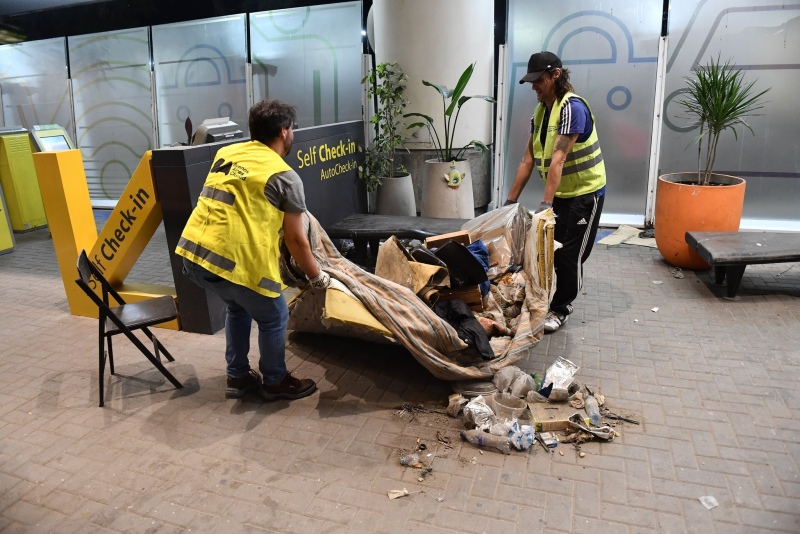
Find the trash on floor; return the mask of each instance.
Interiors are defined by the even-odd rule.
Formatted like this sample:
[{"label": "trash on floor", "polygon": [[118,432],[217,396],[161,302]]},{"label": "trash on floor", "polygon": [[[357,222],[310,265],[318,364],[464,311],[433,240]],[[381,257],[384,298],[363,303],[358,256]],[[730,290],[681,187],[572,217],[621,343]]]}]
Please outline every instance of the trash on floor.
[{"label": "trash on floor", "polygon": [[650,234],[641,231],[640,229],[626,225],[620,225],[617,230],[597,242],[597,243],[611,246],[624,244],[644,246],[652,248],[657,248],[654,236],[646,237]]},{"label": "trash on floor", "polygon": [[464,405],[468,403],[468,399],[460,393],[455,393],[450,395],[448,399],[448,406],[446,410],[447,414],[452,417],[456,417],[462,412]]},{"label": "trash on floor", "polygon": [[[543,378],[537,381],[536,373],[527,373],[515,366],[507,366],[497,371],[492,382],[497,391],[491,394],[475,396],[463,405],[463,420],[468,430],[460,432],[461,438],[483,449],[488,448],[510,455],[511,447],[520,451],[529,450],[535,441],[550,454],[559,442],[579,445],[584,442],[596,440],[611,442],[619,433],[614,428],[618,423],[609,424],[603,419],[641,424],[636,420],[607,410],[605,396],[582,384],[575,378],[579,367],[568,359],[559,356],[547,370]],[[458,384],[459,391],[477,390],[491,391],[491,387],[484,381],[477,388],[464,381]],[[462,406],[464,395],[457,393],[450,396],[451,405]],[[449,415],[456,417],[459,413],[452,408]]]},{"label": "trash on floor", "polygon": [[711,496],[702,496],[698,498],[705,508],[709,510],[714,508],[719,505],[715,497]]},{"label": "trash on floor", "polygon": [[678,279],[682,279],[684,278],[684,274],[681,269],[682,268],[676,267],[670,269],[670,273],[672,277]]},{"label": "trash on floor", "polygon": [[475,429],[471,430],[465,430],[460,432],[461,438],[481,448],[485,448],[487,447],[495,449],[506,455],[510,453],[510,446],[508,437],[497,436],[483,431],[479,429]]},{"label": "trash on floor", "polygon": [[388,493],[388,497],[391,501],[392,500],[409,495],[408,489],[404,488],[401,490],[389,490]]},{"label": "trash on floor", "polygon": [[423,466],[418,455],[416,454],[409,454],[401,456],[400,460],[400,464],[406,466],[414,468],[422,468]]}]

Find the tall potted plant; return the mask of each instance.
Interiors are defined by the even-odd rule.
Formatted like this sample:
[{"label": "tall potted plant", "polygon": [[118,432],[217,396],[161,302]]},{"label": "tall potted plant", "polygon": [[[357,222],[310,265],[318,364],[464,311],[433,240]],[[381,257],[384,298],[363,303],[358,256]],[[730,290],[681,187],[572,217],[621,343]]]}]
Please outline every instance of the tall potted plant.
[{"label": "tall potted plant", "polygon": [[368,96],[376,102],[375,112],[369,122],[375,126],[374,138],[370,147],[365,151],[364,165],[359,168],[359,175],[366,183],[368,192],[377,192],[377,213],[387,215],[401,215],[416,216],[416,207],[411,176],[403,165],[396,162],[396,151],[402,147],[403,139],[399,132],[403,112],[408,102],[404,98],[403,94],[407,77],[397,63],[385,62],[377,65],[375,69],[362,79],[362,83],[367,83]]},{"label": "tall potted plant", "polygon": [[737,127],[743,126],[755,134],[745,119],[764,107],[762,97],[770,90],[754,91],[755,81],[746,84],[743,79],[744,73],[729,61],[722,63],[719,57],[711,58],[708,65],[698,67],[693,76],[686,77],[687,87],[679,104],[687,116],[699,124],[699,133],[695,140],[698,146],[698,171],[663,175],[658,178],[655,215],[655,236],[658,249],[667,262],[676,266],[689,269],[706,269],[710,267],[685,242],[686,231],[738,231],[744,202],[745,179],[713,172],[719,140],[724,131],[730,129],[738,141]]},{"label": "tall potted plant", "polygon": [[472,218],[474,214],[472,187],[469,164],[462,156],[468,147],[473,146],[481,150],[487,150],[486,144],[478,140],[473,140],[459,148],[453,146],[461,107],[474,97],[494,104],[495,100],[492,96],[480,95],[467,96],[463,94],[474,72],[474,62],[464,70],[454,88],[450,89],[444,85],[422,80],[423,85],[434,88],[442,97],[442,131],[437,130],[433,117],[420,113],[408,113],[403,116],[407,118],[414,117],[422,118],[424,122],[416,122],[408,125],[409,129],[426,127],[436,154],[434,159],[426,160],[427,173],[423,181],[422,208],[422,216],[435,217]]}]

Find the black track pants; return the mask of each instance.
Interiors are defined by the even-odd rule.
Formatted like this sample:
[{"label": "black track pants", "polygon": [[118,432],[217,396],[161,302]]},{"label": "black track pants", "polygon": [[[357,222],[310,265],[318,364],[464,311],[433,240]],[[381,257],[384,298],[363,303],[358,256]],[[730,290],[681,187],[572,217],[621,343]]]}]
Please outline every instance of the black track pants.
[{"label": "black track pants", "polygon": [[598,196],[595,192],[572,198],[554,198],[553,207],[556,218],[554,237],[563,247],[555,252],[554,263],[557,280],[556,290],[549,310],[568,316],[572,311],[571,304],[578,294],[583,285],[583,264],[588,258],[592,250],[598,227],[605,196]]}]

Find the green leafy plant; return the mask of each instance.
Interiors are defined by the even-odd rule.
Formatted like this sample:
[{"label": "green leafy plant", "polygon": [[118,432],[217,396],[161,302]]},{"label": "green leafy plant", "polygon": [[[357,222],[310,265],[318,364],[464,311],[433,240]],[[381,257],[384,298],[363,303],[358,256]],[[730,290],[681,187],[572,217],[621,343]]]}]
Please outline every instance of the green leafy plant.
[{"label": "green leafy plant", "polygon": [[462,106],[471,99],[476,98],[492,103],[496,102],[493,97],[483,95],[463,96],[464,91],[474,71],[475,63],[467,67],[460,77],[455,87],[450,89],[443,85],[423,80],[423,84],[437,90],[442,98],[443,120],[444,134],[441,138],[435,127],[433,117],[420,113],[408,113],[403,117],[418,117],[424,119],[424,122],[418,122],[407,125],[409,129],[423,127],[427,127],[437,154],[437,159],[441,162],[448,162],[455,159],[460,159],[464,151],[471,145],[483,150],[487,150],[486,145],[480,141],[476,140],[471,141],[459,149],[454,148],[453,143],[459,114]]},{"label": "green leafy plant", "polygon": [[[754,116],[756,111],[764,107],[762,98],[770,89],[755,93],[753,89],[755,82],[744,83],[743,78],[744,73],[728,60],[723,64],[718,56],[716,60],[711,58],[708,65],[698,67],[693,77],[686,77],[687,86],[683,100],[678,102],[689,117],[697,120],[701,131],[695,140],[698,145],[698,185],[709,185],[711,175],[715,160],[718,143],[722,132],[730,128],[738,141],[737,127],[742,125],[755,135],[751,127],[744,119],[749,116]],[[703,141],[706,137],[705,164],[703,168]]]},{"label": "green leafy plant", "polygon": [[396,151],[403,145],[403,138],[399,131],[402,114],[408,102],[403,96],[406,85],[407,77],[397,63],[386,62],[377,65],[375,69],[362,79],[362,83],[368,83],[368,96],[377,100],[376,110],[370,121],[375,127],[375,136],[372,144],[364,153],[364,165],[359,168],[359,175],[366,183],[368,192],[374,192],[381,183],[381,179],[407,173],[407,169],[403,165],[395,163]]}]

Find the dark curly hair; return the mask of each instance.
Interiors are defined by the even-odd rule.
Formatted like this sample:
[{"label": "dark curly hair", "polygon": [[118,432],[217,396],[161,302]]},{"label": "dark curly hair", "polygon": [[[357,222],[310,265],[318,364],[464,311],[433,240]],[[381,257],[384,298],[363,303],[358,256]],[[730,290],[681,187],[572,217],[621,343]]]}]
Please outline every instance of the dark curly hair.
[{"label": "dark curly hair", "polygon": [[[558,100],[561,100],[567,92],[574,92],[574,89],[572,85],[569,80],[569,76],[570,72],[569,69],[561,68],[561,76],[555,80],[555,90]],[[552,71],[547,73],[552,76]]]},{"label": "dark curly hair", "polygon": [[282,128],[289,128],[296,120],[296,108],[286,103],[276,100],[263,100],[256,104],[250,109],[248,122],[251,139],[267,144],[274,139],[280,136]]}]

